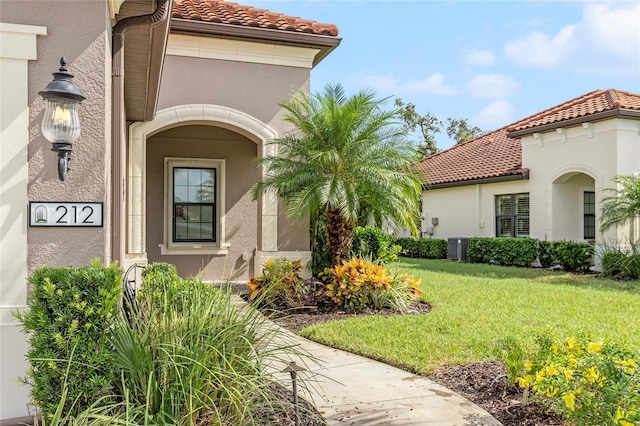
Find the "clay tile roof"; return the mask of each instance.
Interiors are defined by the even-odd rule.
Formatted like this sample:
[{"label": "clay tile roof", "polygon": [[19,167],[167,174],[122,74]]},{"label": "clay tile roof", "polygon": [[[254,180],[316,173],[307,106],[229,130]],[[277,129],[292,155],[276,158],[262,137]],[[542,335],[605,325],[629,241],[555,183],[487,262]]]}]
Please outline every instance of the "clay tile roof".
[{"label": "clay tile roof", "polygon": [[[596,90],[536,114],[512,124],[428,157],[415,164],[416,168],[423,176],[426,183],[432,186],[471,183],[479,180],[495,178],[525,178],[530,170],[522,167],[521,142],[514,136],[528,133],[527,129],[583,118],[588,121],[590,115],[618,111],[640,111],[640,94],[611,89],[608,90]],[[640,115],[634,112],[633,117],[640,117]]]},{"label": "clay tile roof", "polygon": [[596,90],[531,116],[508,126],[508,131],[513,132],[532,128],[544,125],[558,123],[567,120],[576,119],[598,113],[619,109],[623,109],[640,110],[640,95],[624,91],[610,89],[608,90]]},{"label": "clay tile roof", "polygon": [[506,127],[481,136],[430,156],[417,163],[417,168],[425,178],[425,182],[429,185],[453,184],[459,182],[474,180],[512,176],[515,178],[519,176],[524,177],[529,171],[522,168],[521,144],[519,139],[508,138]]},{"label": "clay tile roof", "polygon": [[281,13],[272,12],[265,9],[261,9],[221,0],[175,0],[173,4],[172,18],[193,20],[251,27],[313,34],[317,35],[338,36],[338,28],[332,24],[323,24],[315,21],[302,19],[298,17],[285,15]]}]

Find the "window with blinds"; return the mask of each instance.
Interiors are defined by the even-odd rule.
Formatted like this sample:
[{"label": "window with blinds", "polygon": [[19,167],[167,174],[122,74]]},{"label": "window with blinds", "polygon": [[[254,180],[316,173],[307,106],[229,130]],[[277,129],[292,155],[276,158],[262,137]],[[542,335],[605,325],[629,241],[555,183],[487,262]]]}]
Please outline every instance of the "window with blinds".
[{"label": "window with blinds", "polygon": [[529,193],[521,193],[517,194],[507,194],[495,196],[496,210],[496,237],[528,237],[530,233],[530,221],[529,217],[530,205]]},{"label": "window with blinds", "polygon": [[583,208],[583,231],[584,239],[589,240],[595,239],[595,192],[589,191],[584,191]]}]

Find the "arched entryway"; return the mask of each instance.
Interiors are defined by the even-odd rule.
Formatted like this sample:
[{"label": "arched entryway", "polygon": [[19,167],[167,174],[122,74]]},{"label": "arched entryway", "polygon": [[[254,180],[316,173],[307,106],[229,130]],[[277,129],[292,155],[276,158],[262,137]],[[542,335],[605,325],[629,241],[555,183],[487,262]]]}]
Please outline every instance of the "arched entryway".
[{"label": "arched entryway", "polygon": [[[182,275],[193,275],[194,271],[206,273],[205,279],[243,279],[254,273],[255,267],[267,253],[278,254],[277,201],[276,197],[265,197],[257,204],[249,199],[248,188],[261,175],[253,160],[256,156],[269,155],[274,147],[266,143],[277,135],[267,125],[248,115],[230,108],[211,105],[184,105],[159,111],[153,121],[136,123],[131,126],[129,136],[127,222],[127,248],[126,265],[161,260],[174,263],[183,269]],[[211,241],[175,234],[176,223],[172,216],[177,208],[169,194],[176,182],[171,180],[175,168],[182,170],[196,170],[216,176],[214,209],[216,209],[215,218],[204,215],[198,219],[188,218],[189,226],[200,226],[203,230],[210,226],[215,226],[215,234]],[[240,217],[246,221],[240,227]]]},{"label": "arched entryway", "polygon": [[551,204],[552,234],[554,240],[587,241],[595,241],[598,231],[597,227],[599,199],[596,189],[595,179],[587,173],[576,171],[569,171],[561,174],[552,181],[552,200]]}]

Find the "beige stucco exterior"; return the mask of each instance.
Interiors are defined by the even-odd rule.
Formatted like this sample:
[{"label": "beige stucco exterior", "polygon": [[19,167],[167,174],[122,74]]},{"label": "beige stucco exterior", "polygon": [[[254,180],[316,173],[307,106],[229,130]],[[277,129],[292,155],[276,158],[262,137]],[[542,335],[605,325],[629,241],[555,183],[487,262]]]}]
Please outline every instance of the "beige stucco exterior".
[{"label": "beige stucco exterior", "polygon": [[[106,182],[109,158],[106,151],[109,138],[110,108],[107,100],[110,92],[109,47],[110,29],[107,4],[103,2],[48,1],[31,2],[27,8],[22,1],[3,1],[0,28],[0,70],[2,110],[0,114],[2,125],[0,137],[0,214],[2,231],[0,237],[0,420],[28,415],[28,388],[17,383],[17,378],[25,375],[27,342],[11,312],[25,310],[27,303],[27,275],[44,264],[63,266],[80,266],[97,257],[108,260],[106,228],[78,228],[71,232],[66,228],[28,228],[28,202],[33,201],[59,201],[63,200],[107,202],[109,197]],[[82,134],[74,146],[71,165],[73,171],[66,182],[59,182],[54,164],[56,157],[50,150],[51,144],[39,133],[44,103],[38,94],[52,78],[51,73],[56,71],[62,55],[68,60],[71,74],[83,76],[75,81],[87,98],[79,112],[83,125]]]},{"label": "beige stucco exterior", "polygon": [[[125,162],[122,190],[112,191],[114,126],[117,109],[126,109],[122,100],[114,103],[112,85],[112,29],[124,9],[129,17],[138,3],[125,0],[86,1],[2,0],[0,22],[0,230],[0,421],[29,415],[29,389],[16,381],[26,373],[27,340],[11,313],[27,309],[27,276],[40,266],[86,266],[93,258],[112,261],[112,234],[124,227],[125,256],[121,265],[159,261],[175,263],[182,276],[197,276],[210,281],[228,280],[247,281],[269,257],[299,258],[305,263],[310,260],[308,223],[286,219],[281,205],[272,193],[254,202],[249,190],[263,173],[256,167],[256,157],[276,153],[269,141],[292,130],[284,121],[279,103],[297,90],[309,91],[310,69],[318,62],[319,48],[188,35],[170,35],[161,75],[154,78],[161,81],[154,120],[123,123]],[[203,250],[197,246],[181,251],[166,247],[167,210],[165,165],[169,158],[212,160],[221,166],[225,176],[220,189],[221,245]],[[80,106],[81,135],[74,145],[67,181],[58,180],[56,155],[40,132],[44,102],[38,94],[50,81],[64,55],[75,82],[87,99]],[[29,227],[29,201],[80,202],[103,203],[103,225],[97,228]],[[113,192],[124,198],[122,213],[125,225],[112,226]],[[150,28],[135,29],[135,37],[143,36]],[[157,4],[151,1],[142,8],[148,13]]]},{"label": "beige stucco exterior", "polygon": [[[308,91],[312,55],[306,49],[282,50],[267,44],[225,41],[221,43],[195,36],[170,35],[159,99],[159,112],[153,121],[131,125],[129,135],[129,189],[130,194],[127,263],[155,261],[176,263],[180,274],[201,277],[206,280],[248,280],[268,257],[300,258],[305,264],[310,258],[308,232],[306,224],[285,218],[275,197],[264,197],[258,201],[252,201],[249,189],[261,177],[254,160],[259,156],[267,155],[275,149],[267,142],[292,129],[282,119],[282,111],[278,105],[296,91]],[[226,160],[224,233],[221,237],[224,247],[210,248],[192,247],[181,252],[169,250],[166,243],[168,208],[163,203],[163,217],[150,213],[157,212],[166,176],[162,174],[162,159],[168,157],[207,158]]]},{"label": "beige stucco exterior", "polygon": [[470,183],[466,185],[429,189],[423,192],[423,229],[432,224],[432,218],[438,218],[432,238],[475,237],[496,237],[495,195],[503,194],[530,193],[530,236],[540,240],[563,240],[584,241],[583,228],[583,192],[594,191],[596,200],[596,243],[598,247],[627,244],[638,239],[637,228],[634,234],[629,226],[601,233],[598,228],[600,207],[606,188],[612,188],[611,180],[618,174],[629,175],[640,171],[640,120],[612,118],[606,120],[586,123],[525,136],[521,139],[522,151],[522,167],[529,169],[529,179],[479,184]]}]

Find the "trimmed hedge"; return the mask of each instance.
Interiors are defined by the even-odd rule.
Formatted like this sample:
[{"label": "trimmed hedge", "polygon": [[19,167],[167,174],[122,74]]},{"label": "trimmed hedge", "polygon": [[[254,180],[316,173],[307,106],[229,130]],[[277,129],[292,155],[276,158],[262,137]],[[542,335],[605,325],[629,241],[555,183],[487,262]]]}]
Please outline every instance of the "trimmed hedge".
[{"label": "trimmed hedge", "polygon": [[558,241],[554,243],[556,256],[559,264],[564,271],[588,271],[592,265],[593,267],[594,248],[590,243],[581,243],[569,241]]},{"label": "trimmed hedge", "polygon": [[511,266],[530,267],[538,256],[538,240],[531,238],[518,238],[500,237],[496,238],[482,237],[474,237],[469,239],[469,243],[467,251],[467,255],[470,262],[496,264],[504,266]]},{"label": "trimmed hedge", "polygon": [[442,239],[432,239],[422,238],[418,239],[408,238],[397,238],[394,242],[402,247],[402,254],[408,257],[416,258],[437,259],[447,259],[447,241]]},{"label": "trimmed hedge", "polygon": [[393,244],[391,236],[382,229],[375,226],[356,226],[352,244],[352,249],[351,253],[352,257],[368,258],[381,264],[385,264],[396,259],[401,249],[400,246]]}]

